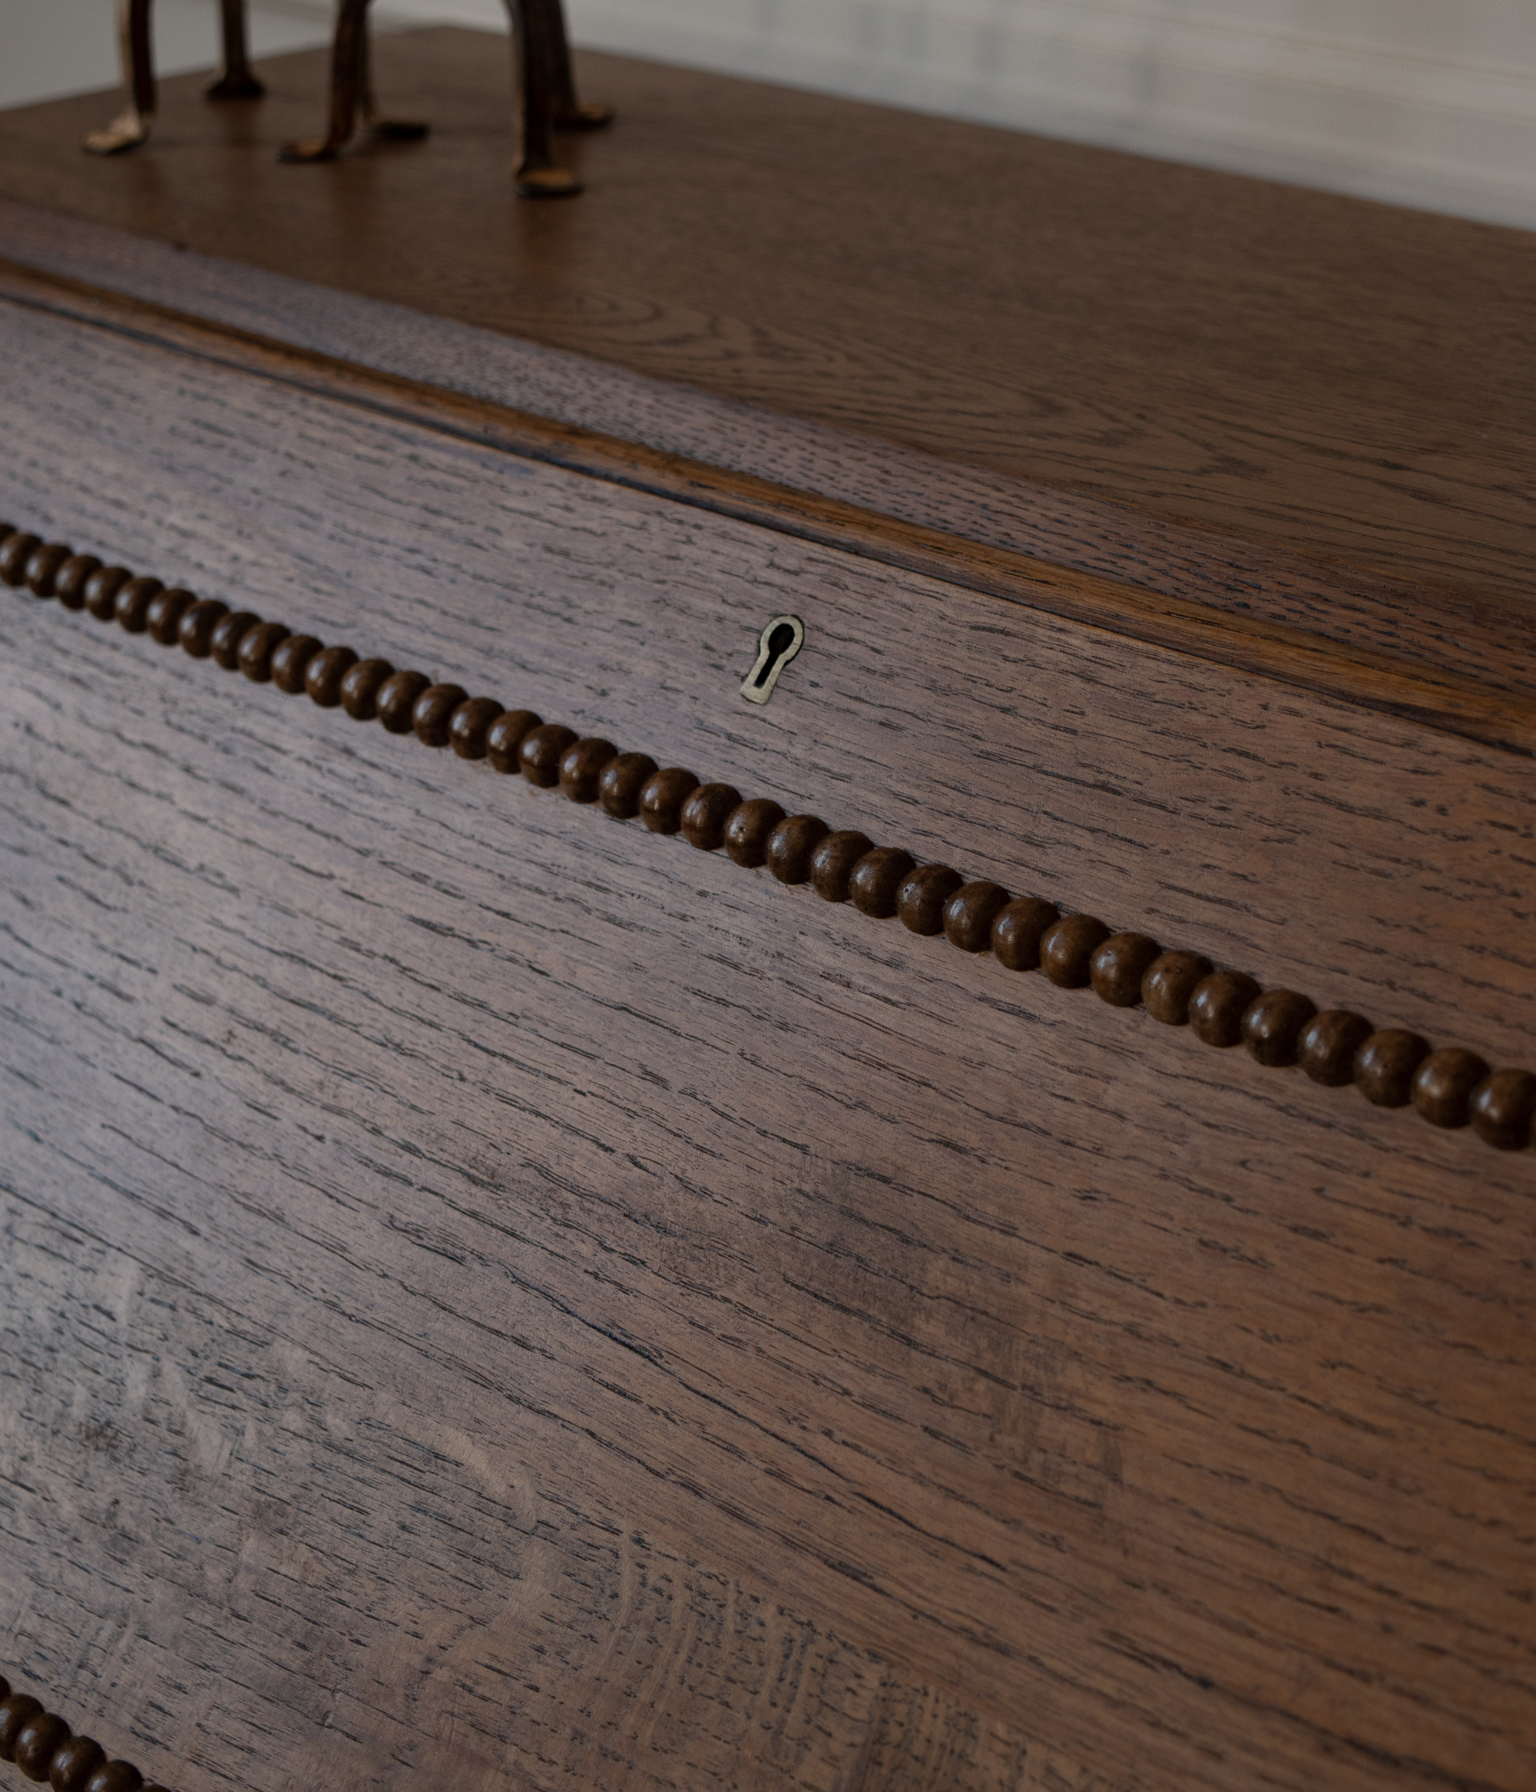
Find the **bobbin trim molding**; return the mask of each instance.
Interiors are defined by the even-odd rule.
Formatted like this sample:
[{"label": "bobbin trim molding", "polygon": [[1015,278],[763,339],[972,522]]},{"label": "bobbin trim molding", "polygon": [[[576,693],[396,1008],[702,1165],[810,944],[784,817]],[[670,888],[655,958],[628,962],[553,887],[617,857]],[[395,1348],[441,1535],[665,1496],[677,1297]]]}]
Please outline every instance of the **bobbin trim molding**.
[{"label": "bobbin trim molding", "polygon": [[807,884],[829,903],[848,903],[873,920],[897,919],[918,936],[943,937],[962,952],[991,955],[1008,972],[1039,972],[1062,989],[1090,988],[1110,1007],[1141,1007],[1163,1024],[1186,1027],[1211,1048],[1243,1046],[1268,1069],[1297,1066],[1324,1088],[1351,1085],[1377,1107],[1409,1107],[1440,1129],[1471,1127],[1487,1144],[1504,1151],[1529,1148],[1536,1114],[1536,1075],[1521,1068],[1493,1068],[1474,1051],[1433,1046],[1413,1030],[1375,1024],[1350,1010],[1323,1009],[1298,991],[1264,987],[1252,976],[1083,913],[1065,913],[1043,897],[1014,895],[993,882],[975,879],[807,814],[789,815],[771,798],[745,798],[732,785],[714,782],[542,717],[340,646],[112,564],[0,523],[0,580],[14,588],[127,630],[314,703],[494,768],[664,835],[680,834],[699,851],[724,851],[737,866],[768,869],[783,884]]},{"label": "bobbin trim molding", "polygon": [[0,1759],[17,1767],[28,1781],[49,1783],[54,1792],[168,1792],[158,1783],[146,1783],[140,1770],[126,1761],[108,1758],[103,1747],[92,1738],[75,1734],[65,1719],[46,1710],[37,1698],[13,1691],[9,1681],[0,1673]]}]

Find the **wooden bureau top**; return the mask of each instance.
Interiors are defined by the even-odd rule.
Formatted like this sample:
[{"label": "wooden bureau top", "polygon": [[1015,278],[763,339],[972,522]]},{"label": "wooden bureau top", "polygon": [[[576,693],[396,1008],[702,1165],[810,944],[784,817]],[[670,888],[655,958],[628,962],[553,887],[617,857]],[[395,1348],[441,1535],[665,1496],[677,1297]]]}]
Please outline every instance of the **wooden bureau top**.
[{"label": "wooden bureau top", "polygon": [[276,144],[314,129],[324,104],[325,56],[318,51],[263,63],[271,95],[261,107],[205,107],[200,76],[166,81],[153,153],[101,162],[73,150],[109,106],[101,96],[61,100],[0,116],[0,196],[585,355],[724,396],[917,447],[985,469],[1390,574],[1527,604],[1532,593],[1534,372],[1524,353],[1536,244],[1529,234],[628,59],[587,54],[584,87],[617,105],[617,129],[571,148],[590,184],[578,203],[541,206],[515,200],[505,158],[484,151],[509,130],[506,61],[476,34],[443,28],[379,40],[378,85],[390,108],[429,113],[435,130],[425,146],[376,145],[323,170],[279,166]]}]

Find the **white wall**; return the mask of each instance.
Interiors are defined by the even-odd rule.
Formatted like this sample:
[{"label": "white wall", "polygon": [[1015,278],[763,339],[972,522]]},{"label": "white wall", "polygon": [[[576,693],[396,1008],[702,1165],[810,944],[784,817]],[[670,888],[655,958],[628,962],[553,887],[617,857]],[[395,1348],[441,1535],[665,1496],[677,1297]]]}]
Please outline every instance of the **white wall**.
[{"label": "white wall", "polygon": [[[567,0],[576,41],[895,103],[1536,228],[1536,0]],[[111,61],[111,0],[0,0],[0,104],[42,93],[24,66],[49,39],[51,93],[99,83]],[[256,43],[269,50],[323,37],[320,0],[255,0]],[[379,16],[505,25],[503,0],[377,0]],[[213,0],[158,0],[166,69],[183,65],[200,9],[211,56]],[[75,54],[84,69],[89,46],[92,71],[71,82],[56,72]]]}]

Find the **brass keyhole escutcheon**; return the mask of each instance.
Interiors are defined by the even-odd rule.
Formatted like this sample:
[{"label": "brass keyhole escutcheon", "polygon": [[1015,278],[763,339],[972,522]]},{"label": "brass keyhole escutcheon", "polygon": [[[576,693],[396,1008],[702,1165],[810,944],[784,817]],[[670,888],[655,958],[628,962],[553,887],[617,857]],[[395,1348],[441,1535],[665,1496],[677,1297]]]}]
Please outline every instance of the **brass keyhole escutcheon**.
[{"label": "brass keyhole escutcheon", "polygon": [[791,615],[781,615],[772,619],[761,632],[757,659],[741,685],[741,693],[750,703],[763,704],[767,702],[782,671],[801,649],[804,639],[804,626],[799,618]]}]

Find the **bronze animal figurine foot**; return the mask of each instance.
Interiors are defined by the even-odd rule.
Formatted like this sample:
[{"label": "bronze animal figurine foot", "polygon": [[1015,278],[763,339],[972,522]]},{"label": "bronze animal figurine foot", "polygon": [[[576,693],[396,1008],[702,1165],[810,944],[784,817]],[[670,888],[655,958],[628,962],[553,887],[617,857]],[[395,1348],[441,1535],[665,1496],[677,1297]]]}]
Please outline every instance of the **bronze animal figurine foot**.
[{"label": "bronze animal figurine foot", "polygon": [[[579,102],[575,93],[561,0],[506,0],[513,30],[521,91],[520,134],[516,168],[516,191],[526,197],[572,196],[582,190],[579,179],[555,160],[550,134],[556,129],[589,130],[606,126],[613,117],[611,107]],[[326,137],[285,145],[280,159],[297,162],[335,159],[353,138],[360,119],[371,135],[393,138],[417,138],[426,134],[428,125],[379,118],[374,110],[369,69],[367,14],[370,0],[341,0],[333,46],[330,117]]]},{"label": "bronze animal figurine foot", "polygon": [[[144,143],[153,129],[157,96],[150,31],[151,0],[120,0],[119,15],[121,54],[128,104],[107,127],[87,133],[83,146],[94,154],[115,154]],[[213,100],[259,98],[266,91],[249,66],[246,33],[245,0],[221,0],[224,60],[223,74],[205,92]]]}]

